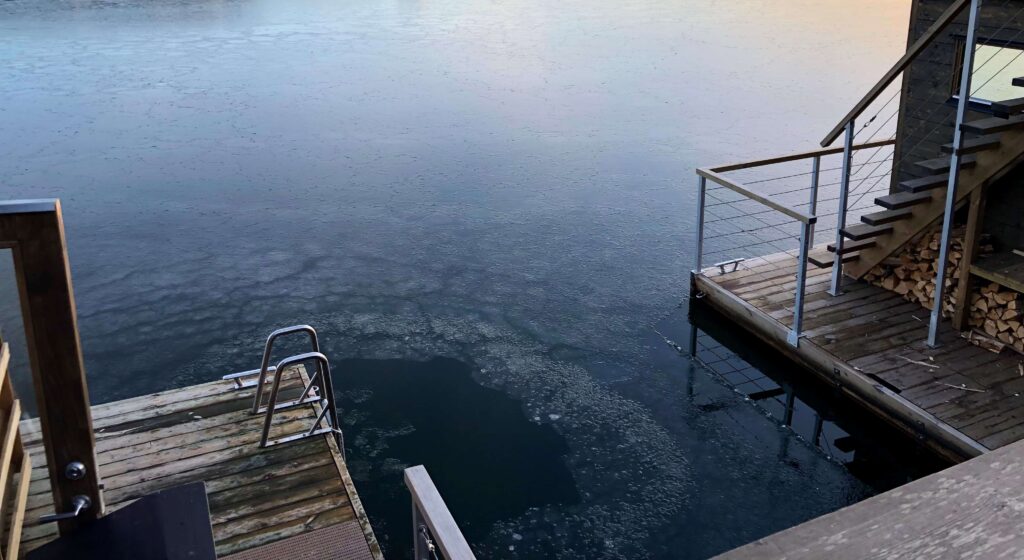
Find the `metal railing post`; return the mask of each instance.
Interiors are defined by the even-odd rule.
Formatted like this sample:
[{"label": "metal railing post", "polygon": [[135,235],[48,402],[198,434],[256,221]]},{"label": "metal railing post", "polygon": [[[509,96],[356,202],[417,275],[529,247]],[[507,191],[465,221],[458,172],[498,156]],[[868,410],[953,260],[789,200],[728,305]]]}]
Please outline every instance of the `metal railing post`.
[{"label": "metal railing post", "polygon": [[422,535],[422,527],[425,527],[421,519],[421,514],[415,501],[412,502],[412,519],[413,541],[413,556],[414,560],[429,560],[427,553],[427,548]]},{"label": "metal railing post", "polygon": [[793,323],[789,334],[787,338],[788,343],[796,348],[799,344],[799,340],[802,329],[802,325],[807,266],[810,238],[812,234],[811,229],[813,226],[814,220],[801,223],[801,237],[799,254],[797,266],[797,277],[795,298],[793,316]]},{"label": "metal railing post", "polygon": [[694,272],[699,274],[702,269],[703,238],[704,230],[704,222],[707,178],[701,176],[699,180],[698,212],[696,238],[695,261],[695,267]]},{"label": "metal railing post", "polygon": [[[809,199],[809,208],[808,213],[815,216],[817,212],[817,202],[820,172],[820,166],[821,156],[814,156],[812,162],[811,185]],[[815,224],[811,224],[809,246],[813,247],[814,243]]]},{"label": "metal railing post", "polygon": [[854,119],[850,119],[850,122],[846,123],[846,143],[843,147],[843,165],[842,178],[839,184],[839,209],[836,215],[836,253],[835,258],[832,262],[832,283],[829,287],[828,293],[836,297],[841,293],[840,286],[843,280],[843,230],[846,226],[846,200],[850,192],[850,170],[853,157],[853,125]]},{"label": "metal railing post", "polygon": [[940,249],[938,258],[933,305],[930,318],[927,344],[931,347],[938,347],[937,332],[941,318],[951,232],[959,177],[963,139],[962,125],[965,119],[970,98],[977,29],[977,22],[980,0],[971,0],[967,35],[965,42],[953,143],[953,151],[946,195]]}]

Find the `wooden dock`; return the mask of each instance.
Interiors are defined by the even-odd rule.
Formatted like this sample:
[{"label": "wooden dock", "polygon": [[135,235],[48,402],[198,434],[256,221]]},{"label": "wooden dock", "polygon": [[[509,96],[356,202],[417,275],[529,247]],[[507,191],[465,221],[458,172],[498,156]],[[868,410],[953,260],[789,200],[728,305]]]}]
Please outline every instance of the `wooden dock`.
[{"label": "wooden dock", "polygon": [[1020,504],[1024,503],[1024,442],[1019,442],[837,511],[767,537],[721,555],[715,560],[806,560],[817,559],[912,558],[921,560],[1021,558],[1024,554],[1024,535],[1021,531],[1021,511]]},{"label": "wooden dock", "polygon": [[[333,436],[323,435],[262,449],[258,446],[264,415],[250,415],[254,389],[235,390],[233,381],[217,381],[91,407],[97,453],[107,512],[114,511],[149,493],[196,481],[205,481],[217,556],[240,559],[281,557],[274,547],[286,546],[292,555],[304,546],[321,554],[302,558],[342,558],[378,560],[383,557]],[[34,461],[26,519],[33,520],[54,510],[37,420],[22,421],[25,443]],[[320,407],[312,404],[277,413],[271,434],[284,435],[309,428]],[[32,550],[57,537],[55,524],[37,525],[29,521],[22,533],[24,550]],[[284,377],[282,395],[297,393],[306,377],[304,368],[293,368]]]},{"label": "wooden dock", "polygon": [[797,258],[791,254],[781,253],[743,261],[734,272],[709,267],[693,277],[695,293],[722,313],[816,373],[858,401],[953,461],[961,461],[1024,438],[1024,356],[1006,350],[999,355],[971,344],[946,323],[937,349],[926,346],[928,311],[917,304],[908,302],[895,293],[848,279],[842,294],[834,297],[827,293],[830,269],[812,269],[808,271],[803,332],[798,348],[785,341],[793,318]]}]

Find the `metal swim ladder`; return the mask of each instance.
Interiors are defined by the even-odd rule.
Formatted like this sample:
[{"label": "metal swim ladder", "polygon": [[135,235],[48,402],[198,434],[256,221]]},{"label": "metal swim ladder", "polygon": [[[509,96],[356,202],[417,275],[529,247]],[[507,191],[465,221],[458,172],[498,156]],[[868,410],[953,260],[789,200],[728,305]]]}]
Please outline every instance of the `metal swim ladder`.
[{"label": "metal swim ladder", "polygon": [[[335,437],[340,451],[344,459],[344,443],[336,407],[329,361],[321,352],[316,331],[310,325],[296,325],[275,330],[267,338],[260,368],[226,375],[222,379],[235,382],[235,390],[256,386],[255,396],[250,414],[264,414],[264,422],[259,447],[264,448],[331,432]],[[274,413],[308,404],[321,406],[321,410],[312,425],[308,430],[269,440]],[[278,403],[282,378],[289,367],[308,362],[316,362],[315,371],[296,399]],[[275,366],[270,365],[271,354],[275,340],[281,336],[303,332],[308,335],[312,351],[290,356],[282,360]],[[264,403],[264,388],[269,373],[273,375],[268,400]],[[326,427],[320,427],[325,420]]]}]

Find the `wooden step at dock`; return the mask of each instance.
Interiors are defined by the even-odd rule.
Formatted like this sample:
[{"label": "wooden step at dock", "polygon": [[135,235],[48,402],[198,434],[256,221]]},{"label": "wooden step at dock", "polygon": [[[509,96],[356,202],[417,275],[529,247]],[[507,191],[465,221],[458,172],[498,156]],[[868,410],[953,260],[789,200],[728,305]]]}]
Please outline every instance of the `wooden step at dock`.
[{"label": "wooden step at dock", "polygon": [[[963,145],[960,151],[961,154],[969,154],[983,151],[998,147],[1000,143],[999,135],[988,135],[964,141]],[[945,153],[953,154],[953,146],[951,142],[942,146],[941,150]]]},{"label": "wooden step at dock", "polygon": [[992,103],[991,108],[993,116],[1004,118],[1008,118],[1019,113],[1024,112],[1024,98],[1013,99]]},{"label": "wooden step at dock", "polygon": [[859,241],[872,238],[877,237],[891,233],[894,227],[890,224],[876,225],[862,224],[858,224],[841,228],[841,234],[847,238],[855,241]]},{"label": "wooden step at dock", "polygon": [[906,181],[899,183],[899,187],[903,192],[918,193],[946,186],[949,180],[949,173],[934,175]]},{"label": "wooden step at dock", "polygon": [[921,204],[925,204],[932,200],[932,196],[930,192],[927,191],[918,193],[911,193],[903,192],[875,198],[875,204],[887,209],[892,210],[907,208]]},{"label": "wooden step at dock", "polygon": [[986,135],[1005,131],[1024,126],[1024,115],[1015,115],[1008,118],[995,117],[991,117],[963,123],[961,127],[963,131],[976,134]]},{"label": "wooden step at dock", "polygon": [[[952,155],[917,162],[915,165],[936,173],[945,173],[949,171],[951,167],[951,161]],[[976,155],[967,155],[961,158],[960,165],[961,170],[976,166],[977,161]],[[1002,123],[1007,121],[1000,120]]]},{"label": "wooden step at dock", "polygon": [[861,216],[861,222],[871,225],[882,225],[904,219],[912,215],[912,210],[907,208],[892,210],[887,210]]},{"label": "wooden step at dock", "polygon": [[[875,246],[876,244],[875,239],[866,239],[859,241],[853,241],[845,242],[841,251],[840,254],[845,255]],[[826,249],[830,252],[835,253],[836,249],[835,244],[829,244]]]},{"label": "wooden step at dock", "polygon": [[[817,249],[808,253],[808,262],[818,268],[828,268],[834,265],[834,253],[827,250]],[[855,261],[859,258],[859,253],[855,252],[850,252],[842,254],[842,261],[844,264]]]}]

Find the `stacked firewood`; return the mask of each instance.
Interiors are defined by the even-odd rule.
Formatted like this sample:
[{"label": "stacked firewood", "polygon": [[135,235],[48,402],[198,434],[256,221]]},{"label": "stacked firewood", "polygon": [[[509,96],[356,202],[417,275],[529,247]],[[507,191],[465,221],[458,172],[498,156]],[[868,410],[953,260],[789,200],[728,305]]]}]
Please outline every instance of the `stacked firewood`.
[{"label": "stacked firewood", "polygon": [[[909,243],[897,257],[888,258],[868,272],[863,278],[868,282],[899,294],[909,301],[919,303],[929,310],[933,307],[938,258],[941,240],[939,231],[928,234],[924,234]],[[956,287],[959,281],[959,269],[963,254],[963,228],[957,228],[952,232],[943,303],[943,314],[947,317],[952,315],[956,301]],[[991,247],[986,248],[991,252]]]},{"label": "stacked firewood", "polygon": [[[967,323],[970,328],[965,337],[976,344],[997,351],[1008,346],[1024,353],[1024,322],[1021,315],[1024,305],[1020,295],[997,284],[974,284],[970,294]],[[923,234],[909,243],[898,256],[889,258],[868,272],[864,278],[869,283],[897,293],[909,301],[919,303],[930,311],[933,307],[936,271],[941,240],[939,231]],[[942,312],[945,317],[951,317],[955,309],[961,266],[970,266],[963,262],[963,228],[955,228],[952,233],[943,298]],[[979,244],[979,259],[993,252],[993,247],[984,235]]]},{"label": "stacked firewood", "polygon": [[1018,293],[1002,287],[995,283],[989,283],[974,291],[970,296],[970,314],[968,318],[968,325],[1005,345],[1024,353],[1024,326],[1021,314],[1022,302]]}]

